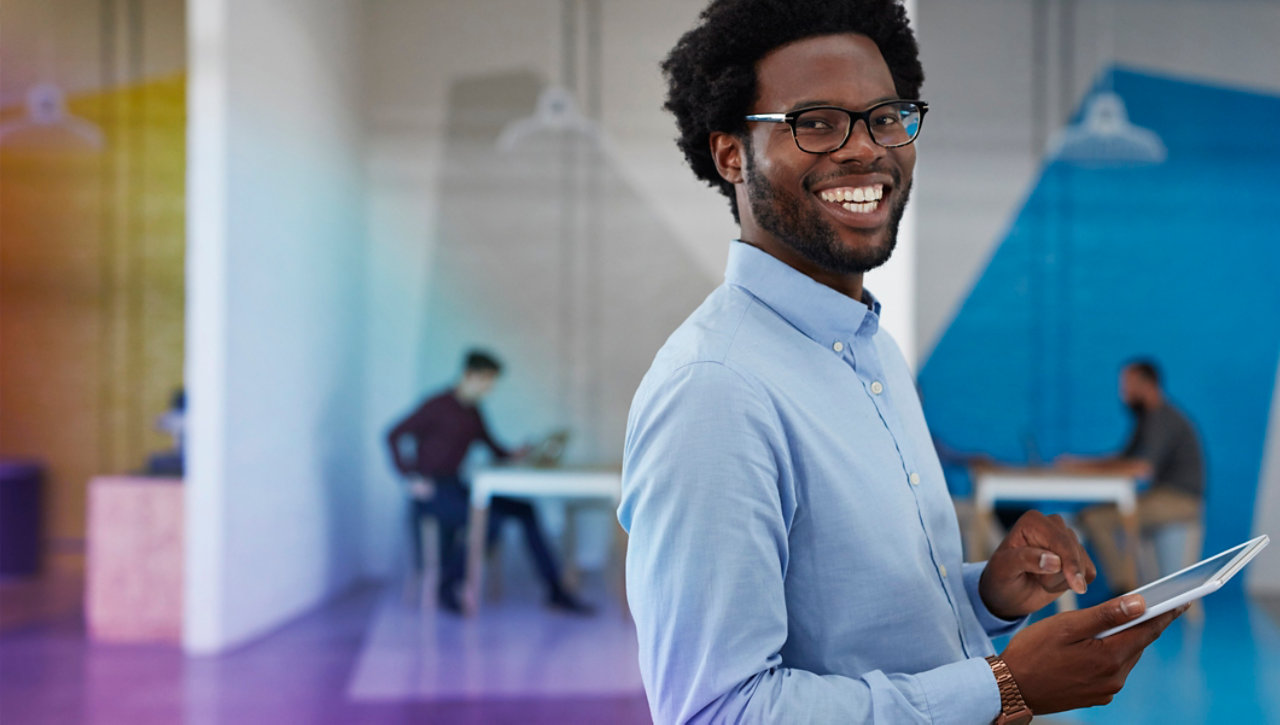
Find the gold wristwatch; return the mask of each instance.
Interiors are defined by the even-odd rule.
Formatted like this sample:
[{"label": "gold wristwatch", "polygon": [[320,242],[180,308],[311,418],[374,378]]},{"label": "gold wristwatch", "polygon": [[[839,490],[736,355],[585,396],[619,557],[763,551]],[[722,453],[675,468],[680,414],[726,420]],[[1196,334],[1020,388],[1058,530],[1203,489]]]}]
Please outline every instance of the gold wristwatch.
[{"label": "gold wristwatch", "polygon": [[1020,690],[1007,665],[999,656],[993,655],[985,658],[991,669],[998,685],[1001,698],[1001,712],[994,721],[995,725],[1024,725],[1031,722],[1033,714],[1023,699]]}]

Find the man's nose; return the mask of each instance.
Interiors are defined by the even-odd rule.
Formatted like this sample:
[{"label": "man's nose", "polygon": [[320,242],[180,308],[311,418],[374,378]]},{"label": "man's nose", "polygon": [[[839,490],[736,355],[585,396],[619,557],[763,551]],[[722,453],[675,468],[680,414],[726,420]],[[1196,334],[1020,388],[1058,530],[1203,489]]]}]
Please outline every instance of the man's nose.
[{"label": "man's nose", "polygon": [[876,143],[871,136],[869,128],[863,119],[854,119],[849,137],[842,147],[830,153],[832,160],[838,163],[849,161],[856,161],[868,164],[884,156],[885,148]]}]

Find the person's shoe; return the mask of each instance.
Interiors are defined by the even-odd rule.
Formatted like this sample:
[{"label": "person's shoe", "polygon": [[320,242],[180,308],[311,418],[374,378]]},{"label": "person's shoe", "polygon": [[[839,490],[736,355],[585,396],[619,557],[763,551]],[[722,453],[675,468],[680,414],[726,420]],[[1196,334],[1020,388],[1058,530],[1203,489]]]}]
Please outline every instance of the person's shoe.
[{"label": "person's shoe", "polygon": [[445,588],[440,590],[438,600],[440,608],[445,611],[455,615],[463,615],[463,609],[460,601],[455,589],[451,588]]},{"label": "person's shoe", "polygon": [[588,616],[595,614],[595,607],[585,603],[578,599],[573,595],[566,591],[561,590],[552,593],[548,601],[548,606],[552,609],[575,615]]}]

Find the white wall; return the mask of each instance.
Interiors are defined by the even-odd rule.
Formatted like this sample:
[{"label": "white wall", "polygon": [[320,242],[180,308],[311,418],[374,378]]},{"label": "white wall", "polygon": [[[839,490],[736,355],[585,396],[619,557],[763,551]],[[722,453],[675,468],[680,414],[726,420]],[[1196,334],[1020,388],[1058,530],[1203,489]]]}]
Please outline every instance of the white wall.
[{"label": "white wall", "polygon": [[[501,74],[529,74],[542,82],[569,85],[582,102],[593,70],[584,61],[590,0],[576,1],[579,57],[566,78],[563,68],[564,3],[558,1],[486,0],[458,3],[441,0],[382,0],[366,5],[368,55],[364,71],[368,108],[368,172],[370,195],[370,347],[383,352],[370,360],[368,428],[381,432],[423,394],[447,382],[457,364],[455,349],[430,351],[443,359],[425,360],[418,343],[439,314],[438,268],[458,255],[448,249],[449,235],[478,238],[465,211],[472,183],[493,193],[489,216],[509,218],[520,245],[540,244],[556,205],[541,203],[548,190],[532,187],[515,199],[505,191],[526,166],[520,156],[485,161],[478,147],[458,172],[459,139],[447,138],[451,93],[459,82]],[[682,34],[692,28],[704,3],[684,0],[652,0],[648,2],[600,2],[599,121],[610,150],[600,182],[583,200],[603,210],[597,224],[610,238],[588,240],[597,259],[622,257],[618,245],[650,253],[633,268],[633,279],[667,282],[668,292],[653,297],[687,304],[679,295],[696,288],[685,314],[721,279],[729,242],[738,232],[723,196],[695,179],[675,145],[675,121],[662,108],[667,88],[658,65]],[[554,338],[558,325],[577,330],[568,340],[587,349],[557,362],[573,378],[598,348],[611,347],[610,379],[581,387],[606,390],[633,373],[616,356],[647,364],[665,334],[634,352],[623,343],[608,344],[617,327],[598,314],[594,322],[554,321],[523,333],[547,311],[524,307],[513,330],[496,325],[456,333],[510,354],[508,374],[487,407],[498,436],[515,441],[544,431],[556,411],[530,404],[528,390],[554,382],[528,358],[538,358],[538,340],[523,334]],[[369,571],[390,572],[404,537],[386,522],[400,521],[402,502],[380,437],[367,440]],[[885,323],[913,359],[913,259],[909,218],[893,263],[871,275],[869,285],[886,304]],[[615,392],[589,403],[598,417],[579,415],[587,405],[578,399],[560,424],[576,424],[578,452],[590,433],[580,419],[585,418],[604,440],[594,442],[594,464],[607,460],[610,443],[621,452],[621,429],[630,395]],[[527,248],[505,256],[507,266],[516,268]],[[554,261],[557,250],[552,243],[537,253]],[[520,269],[494,270],[493,278],[520,273]],[[511,308],[514,293],[493,295]],[[506,110],[503,99],[494,99],[492,111]],[[554,187],[555,168],[545,181]]]},{"label": "white wall", "polygon": [[[899,237],[893,255],[885,265],[867,274],[865,282],[868,290],[876,295],[882,306],[882,325],[893,336],[912,370],[918,370],[920,352],[916,328],[917,242],[919,210],[920,203],[916,201],[908,205],[899,230]],[[920,35],[918,0],[904,0],[904,4],[918,39]],[[913,183],[917,199],[922,180],[917,175]]]},{"label": "white wall", "polygon": [[[1272,596],[1280,596],[1280,395],[1273,394],[1271,411],[1253,529],[1253,535],[1267,534],[1273,539],[1272,544],[1247,569],[1247,587],[1251,591]],[[1275,390],[1280,392],[1280,371],[1278,369]]]},{"label": "white wall", "polygon": [[[440,315],[439,267],[447,248],[448,235],[475,237],[465,207],[486,198],[470,190],[494,189],[487,180],[509,181],[527,166],[520,160],[486,159],[478,147],[464,150],[476,165],[458,164],[459,140],[447,138],[451,94],[460,82],[502,74],[526,74],[544,83],[568,83],[562,72],[562,3],[557,1],[487,0],[459,3],[442,0],[382,0],[366,5],[365,78],[368,123],[370,347],[382,353],[369,360],[367,427],[376,434],[367,441],[367,566],[371,572],[389,574],[402,554],[403,535],[399,527],[403,503],[380,434],[425,394],[449,382],[459,362],[456,349],[422,351],[423,334]],[[658,64],[682,33],[693,25],[701,5],[680,0],[657,0],[646,3],[601,3],[600,121],[612,155],[609,171],[628,192],[628,209],[643,208],[638,231],[662,225],[664,238],[632,240],[637,249],[653,249],[653,265],[689,262],[679,274],[700,276],[707,291],[720,281],[729,242],[737,233],[724,198],[694,178],[674,144],[675,124],[662,108],[665,87]],[[527,357],[537,351],[537,335],[554,340],[555,329],[529,324],[546,318],[545,309],[516,309],[513,299],[528,291],[513,285],[511,294],[494,296],[525,329],[506,336],[501,325],[462,329],[454,336],[494,347],[507,358],[507,375],[486,406],[497,436],[514,444],[544,432],[555,411],[528,403],[538,385],[550,387],[555,381]],[[490,198],[490,217],[509,218],[513,238],[538,237],[548,228],[546,214],[524,215],[546,189],[533,187],[519,197]],[[583,100],[588,73],[580,59],[573,66],[576,97]],[[510,100],[494,99],[494,110],[508,111]],[[629,395],[607,405],[625,408]],[[579,425],[578,444],[587,439]]]},{"label": "white wall", "polygon": [[365,231],[363,225],[359,74],[361,18],[356,0],[189,0],[190,53],[188,231],[188,384],[190,396],[185,647],[192,653],[218,652],[267,631],[326,598],[360,574],[363,377]]}]

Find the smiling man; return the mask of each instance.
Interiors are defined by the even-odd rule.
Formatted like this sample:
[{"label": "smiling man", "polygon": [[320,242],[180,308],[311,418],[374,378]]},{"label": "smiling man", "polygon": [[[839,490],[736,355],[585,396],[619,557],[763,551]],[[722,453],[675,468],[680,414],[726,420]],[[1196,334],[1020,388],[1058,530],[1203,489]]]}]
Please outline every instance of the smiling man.
[{"label": "smiling man", "polygon": [[1096,569],[1064,522],[1032,512],[1021,518],[988,563],[962,563],[959,529],[909,371],[895,344],[879,326],[880,304],[863,287],[863,274],[890,258],[912,182],[918,136],[928,107],[918,96],[924,73],[904,10],[889,0],[715,0],[664,63],[680,146],[696,175],[725,193],[742,232],[731,248],[725,281],[664,344],[637,392],[628,423],[620,520],[631,536],[627,562],[628,595],[637,626],[642,674],[655,722],[1027,722],[1031,715],[1108,702],[1143,652],[1178,612],[1171,613],[1100,641],[1094,635],[1140,615],[1145,604],[1136,596],[1048,618],[1017,633],[1006,650],[997,656],[990,637],[1015,632],[1028,616],[1070,588],[1083,593]]}]

